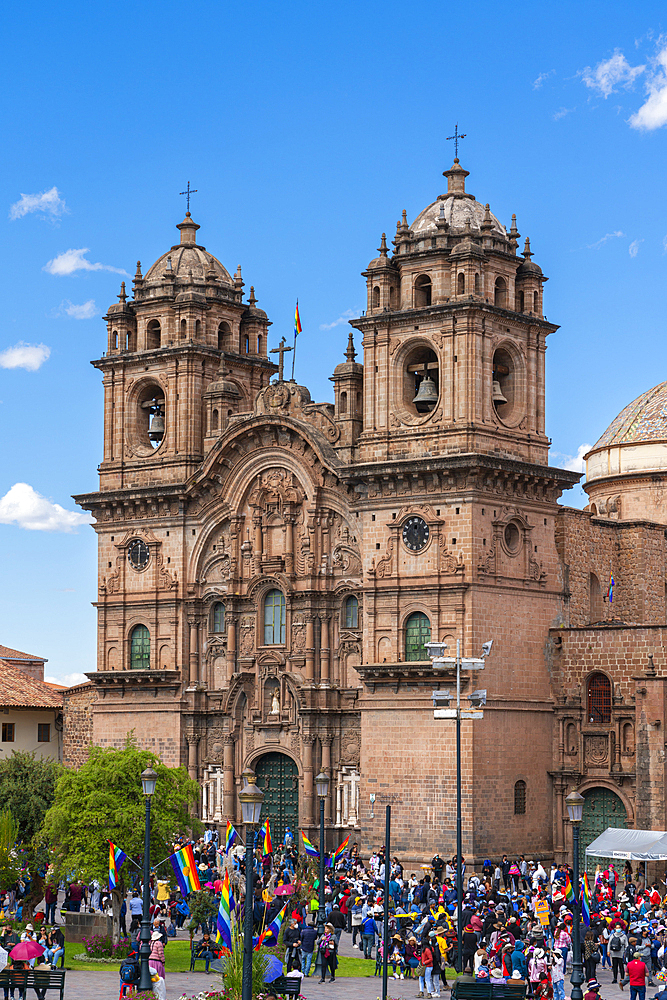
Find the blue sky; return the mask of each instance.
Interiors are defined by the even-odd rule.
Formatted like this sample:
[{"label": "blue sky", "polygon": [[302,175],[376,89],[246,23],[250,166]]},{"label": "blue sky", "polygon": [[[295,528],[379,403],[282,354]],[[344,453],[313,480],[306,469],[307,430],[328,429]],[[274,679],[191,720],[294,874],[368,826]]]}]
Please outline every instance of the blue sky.
[{"label": "blue sky", "polygon": [[[299,297],[303,326],[296,374],[318,400],[332,399],[329,373],[345,351],[348,318],[365,307],[365,281],[359,274],[376,252],[382,230],[391,236],[404,207],[410,221],[446,187],[440,172],[451,165],[453,124],[466,134],[459,157],[470,174],[467,188],[507,224],[513,211],[546,275],[545,313],[562,328],[549,339],[547,433],[553,438],[552,464],[572,464],[583,445],[594,442],[623,405],[665,377],[665,276],[667,269],[667,189],[664,170],[667,132],[667,34],[662,4],[563,2],[526,8],[482,2],[472,6],[430,2],[248,3],[202,2],[193,7],[165,0],[159,4],[24,3],[4,10],[2,56],[1,261],[5,304],[0,315],[0,643],[48,657],[47,676],[70,683],[95,664],[96,545],[94,533],[77,514],[70,494],[96,489],[102,438],[101,376],[88,363],[105,349],[104,311],[115,299],[123,270],[132,275],[138,258],[146,268],[176,240],[188,178],[198,191],[191,202],[201,241],[233,272],[238,263],[272,321],[272,345],[290,332],[295,298]],[[579,490],[567,502],[582,504]]]}]

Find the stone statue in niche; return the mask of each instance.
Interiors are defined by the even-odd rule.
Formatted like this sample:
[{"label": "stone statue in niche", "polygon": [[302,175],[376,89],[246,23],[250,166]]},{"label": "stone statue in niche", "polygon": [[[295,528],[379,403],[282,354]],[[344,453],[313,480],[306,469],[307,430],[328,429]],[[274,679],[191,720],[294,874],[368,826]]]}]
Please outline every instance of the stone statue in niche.
[{"label": "stone statue in niche", "polygon": [[280,715],[280,704],[278,694],[278,690],[274,691],[274,692],[272,697],[270,715]]}]

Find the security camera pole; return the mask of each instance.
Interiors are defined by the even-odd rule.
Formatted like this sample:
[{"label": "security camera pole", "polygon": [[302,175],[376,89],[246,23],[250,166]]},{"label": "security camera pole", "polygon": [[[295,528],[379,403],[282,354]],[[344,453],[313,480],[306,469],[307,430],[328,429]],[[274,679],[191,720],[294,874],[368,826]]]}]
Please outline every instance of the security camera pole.
[{"label": "security camera pole", "polygon": [[457,971],[462,973],[462,907],[463,887],[462,854],[461,725],[461,719],[472,720],[483,718],[482,706],[486,703],[486,689],[480,689],[470,694],[471,709],[461,709],[461,669],[477,670],[484,669],[486,657],[490,654],[493,640],[483,643],[482,658],[462,658],[460,654],[460,640],[457,638],[456,658],[445,657],[441,654],[447,647],[442,643],[427,643],[428,654],[432,659],[434,668],[456,665],[456,709],[436,707],[442,702],[448,705],[452,697],[449,691],[433,691],[434,718],[456,719],[457,801],[457,965]]}]

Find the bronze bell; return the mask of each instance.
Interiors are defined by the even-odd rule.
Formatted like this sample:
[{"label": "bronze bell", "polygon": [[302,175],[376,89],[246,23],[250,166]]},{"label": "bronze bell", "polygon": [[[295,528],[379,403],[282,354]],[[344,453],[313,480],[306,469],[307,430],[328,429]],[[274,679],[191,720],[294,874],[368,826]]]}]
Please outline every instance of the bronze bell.
[{"label": "bronze bell", "polygon": [[501,388],[500,382],[496,380],[493,380],[492,393],[492,397],[494,404],[498,404],[507,403],[508,401],[504,395]]},{"label": "bronze bell", "polygon": [[161,409],[159,409],[151,415],[150,424],[148,432],[149,440],[157,446],[163,439],[165,431],[165,422]]},{"label": "bronze bell", "polygon": [[419,413],[426,413],[431,411],[436,406],[438,399],[438,392],[434,381],[426,374],[422,379],[417,394],[413,400],[414,405]]}]

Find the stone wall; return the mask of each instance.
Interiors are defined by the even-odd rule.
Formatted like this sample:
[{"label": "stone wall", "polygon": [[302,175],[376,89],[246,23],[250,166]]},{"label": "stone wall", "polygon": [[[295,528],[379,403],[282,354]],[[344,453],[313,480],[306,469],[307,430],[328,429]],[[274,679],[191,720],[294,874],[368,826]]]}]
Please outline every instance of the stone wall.
[{"label": "stone wall", "polygon": [[86,682],[63,691],[63,762],[66,767],[78,768],[87,760],[90,745],[93,740],[93,706],[97,698],[97,691],[90,682]]}]

